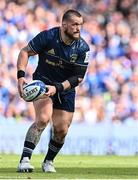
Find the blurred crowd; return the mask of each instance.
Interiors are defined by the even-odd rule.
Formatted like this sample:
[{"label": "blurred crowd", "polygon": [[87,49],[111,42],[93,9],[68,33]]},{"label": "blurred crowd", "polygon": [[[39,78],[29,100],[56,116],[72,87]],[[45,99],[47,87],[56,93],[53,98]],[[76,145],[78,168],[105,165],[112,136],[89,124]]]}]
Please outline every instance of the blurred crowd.
[{"label": "blurred crowd", "polygon": [[[27,103],[20,98],[17,91],[16,66],[18,56],[20,49],[26,45],[28,41],[41,31],[60,25],[62,15],[65,10],[71,8],[79,10],[84,17],[84,25],[81,31],[82,36],[90,46],[90,61],[88,70],[83,83],[77,88],[76,105],[76,109],[73,120],[75,124],[84,122],[91,125],[102,122],[115,123],[138,124],[138,0],[64,0],[18,0],[12,1],[0,0],[0,122],[7,121],[11,122],[22,121],[32,121],[35,117],[34,111],[32,103]],[[30,58],[26,73],[28,81],[31,81],[31,76],[34,71],[37,64],[37,56],[35,56]]]}]

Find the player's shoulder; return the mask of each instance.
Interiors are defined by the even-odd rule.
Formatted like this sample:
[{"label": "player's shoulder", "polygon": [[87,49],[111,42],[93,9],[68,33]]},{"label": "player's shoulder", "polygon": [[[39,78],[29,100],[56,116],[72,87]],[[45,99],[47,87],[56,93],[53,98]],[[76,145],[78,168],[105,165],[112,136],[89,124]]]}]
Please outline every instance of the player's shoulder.
[{"label": "player's shoulder", "polygon": [[59,31],[59,27],[55,27],[47,30],[45,30],[41,32],[44,36],[47,36],[52,39],[56,34],[57,36],[57,34]]},{"label": "player's shoulder", "polygon": [[88,43],[81,37],[78,41],[77,43],[80,51],[85,52],[89,51],[90,49]]},{"label": "player's shoulder", "polygon": [[78,58],[75,64],[80,65],[87,66],[88,65],[89,57],[90,48],[86,41],[81,37],[78,41],[77,43],[78,49],[77,47]]}]

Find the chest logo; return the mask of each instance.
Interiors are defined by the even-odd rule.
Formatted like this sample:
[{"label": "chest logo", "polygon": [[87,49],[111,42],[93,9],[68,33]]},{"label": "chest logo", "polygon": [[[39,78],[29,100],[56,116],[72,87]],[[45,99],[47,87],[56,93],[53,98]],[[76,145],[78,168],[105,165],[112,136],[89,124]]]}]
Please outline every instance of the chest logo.
[{"label": "chest logo", "polygon": [[77,59],[78,55],[76,54],[72,54],[70,58],[70,62],[74,63]]},{"label": "chest logo", "polygon": [[50,51],[49,49],[47,53],[53,55],[55,55],[55,53],[54,49],[50,49]]}]

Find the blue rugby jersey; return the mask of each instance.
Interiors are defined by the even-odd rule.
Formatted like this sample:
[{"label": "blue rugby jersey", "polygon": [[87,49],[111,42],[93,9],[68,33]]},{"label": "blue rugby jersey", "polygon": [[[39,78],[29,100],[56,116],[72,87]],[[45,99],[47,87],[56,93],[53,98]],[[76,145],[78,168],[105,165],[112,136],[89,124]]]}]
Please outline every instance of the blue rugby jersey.
[{"label": "blue rugby jersey", "polygon": [[75,67],[87,66],[88,65],[88,61],[87,54],[88,56],[89,47],[87,43],[81,38],[80,39],[73,42],[69,45],[66,45],[62,40],[60,34],[60,27],[56,27],[49,30],[46,30],[41,32],[29,42],[29,45],[33,51],[37,53],[39,57],[38,64],[38,65],[34,73],[34,76],[38,74],[43,77],[47,77],[50,81],[55,82],[62,82],[71,77],[77,74],[77,72],[75,72]]}]

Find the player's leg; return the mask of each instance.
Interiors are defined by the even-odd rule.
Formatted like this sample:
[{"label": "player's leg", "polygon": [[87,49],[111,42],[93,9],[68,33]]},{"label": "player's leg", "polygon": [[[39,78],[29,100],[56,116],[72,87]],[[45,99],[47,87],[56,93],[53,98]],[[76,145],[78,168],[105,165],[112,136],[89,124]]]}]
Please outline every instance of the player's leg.
[{"label": "player's leg", "polygon": [[54,109],[52,118],[53,126],[53,135],[50,140],[49,145],[48,151],[43,163],[42,168],[44,172],[56,172],[53,165],[53,161],[56,156],[62,147],[63,146],[65,137],[68,131],[68,129],[72,121],[73,113],[74,112],[68,112],[64,110]]},{"label": "player's leg", "polygon": [[38,143],[41,135],[43,131],[47,125],[49,121],[51,118],[53,110],[52,106],[52,102],[51,98],[47,98],[45,99],[41,99],[34,102],[34,107],[36,115],[36,119],[34,123],[32,124],[27,133],[26,136],[24,144],[23,152],[21,158],[18,168],[18,171],[33,171],[34,168],[31,166],[29,161],[31,158],[32,153],[34,149]]}]

